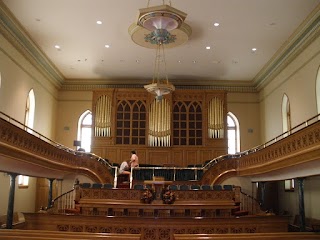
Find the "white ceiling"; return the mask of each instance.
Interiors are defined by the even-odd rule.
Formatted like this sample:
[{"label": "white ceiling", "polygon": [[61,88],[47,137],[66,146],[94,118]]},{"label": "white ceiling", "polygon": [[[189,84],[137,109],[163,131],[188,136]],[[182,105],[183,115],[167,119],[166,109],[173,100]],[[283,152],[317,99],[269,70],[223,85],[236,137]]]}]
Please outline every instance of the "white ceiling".
[{"label": "white ceiling", "polygon": [[[172,0],[172,6],[188,14],[185,22],[192,27],[192,33],[188,42],[181,46],[166,50],[167,71],[170,81],[174,84],[183,83],[209,85],[218,80],[229,81],[252,82],[258,74],[276,54],[280,53],[279,49],[286,44],[294,32],[320,2],[319,0]],[[84,80],[132,84],[144,84],[152,79],[155,50],[144,48],[133,43],[127,29],[136,19],[139,9],[147,6],[147,0],[2,0],[40,48],[67,81]],[[157,0],[151,0],[150,5],[161,5],[163,1]],[[220,22],[220,27],[214,27],[213,22]],[[97,25],[96,20],[101,20],[103,25]],[[251,48],[257,48],[256,52],[252,54]],[[60,50],[55,49],[55,45],[61,46]],[[111,48],[104,48],[105,44],[109,44]],[[211,46],[211,50],[206,50],[206,46]]]}]

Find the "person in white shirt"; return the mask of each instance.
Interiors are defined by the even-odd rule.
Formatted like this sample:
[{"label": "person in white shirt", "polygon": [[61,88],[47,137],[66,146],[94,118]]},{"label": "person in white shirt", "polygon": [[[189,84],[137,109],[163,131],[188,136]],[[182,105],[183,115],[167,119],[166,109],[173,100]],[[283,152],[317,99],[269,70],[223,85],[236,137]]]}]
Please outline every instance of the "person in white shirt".
[{"label": "person in white shirt", "polygon": [[119,173],[120,174],[125,174],[129,175],[131,174],[130,170],[130,166],[128,162],[130,161],[128,160],[124,161],[123,161],[120,166]]},{"label": "person in white shirt", "polygon": [[137,167],[139,167],[139,162],[138,157],[135,151],[134,150],[132,151],[131,152],[130,165],[132,168]]}]

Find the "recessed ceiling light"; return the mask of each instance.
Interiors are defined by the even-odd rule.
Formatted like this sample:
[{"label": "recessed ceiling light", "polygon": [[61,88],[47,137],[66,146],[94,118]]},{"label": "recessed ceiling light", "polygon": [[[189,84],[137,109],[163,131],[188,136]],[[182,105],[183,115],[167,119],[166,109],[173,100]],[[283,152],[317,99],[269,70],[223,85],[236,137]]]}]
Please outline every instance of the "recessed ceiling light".
[{"label": "recessed ceiling light", "polygon": [[216,21],[213,25],[216,27],[218,27],[220,24],[217,22]]},{"label": "recessed ceiling light", "polygon": [[103,24],[102,23],[102,21],[98,20],[96,23],[99,25]]},{"label": "recessed ceiling light", "polygon": [[62,48],[58,45],[53,46],[57,49],[58,49]]},{"label": "recessed ceiling light", "polygon": [[136,60],[136,63],[140,63],[140,60]]},{"label": "recessed ceiling light", "polygon": [[251,48],[252,52],[256,52],[257,50],[257,48],[252,48],[252,50]]},{"label": "recessed ceiling light", "polygon": [[183,61],[179,60],[176,62],[180,63]]},{"label": "recessed ceiling light", "polygon": [[210,46],[206,46],[206,49],[209,50],[212,48]]},{"label": "recessed ceiling light", "polygon": [[106,48],[110,48],[110,45],[106,44],[105,47]]}]

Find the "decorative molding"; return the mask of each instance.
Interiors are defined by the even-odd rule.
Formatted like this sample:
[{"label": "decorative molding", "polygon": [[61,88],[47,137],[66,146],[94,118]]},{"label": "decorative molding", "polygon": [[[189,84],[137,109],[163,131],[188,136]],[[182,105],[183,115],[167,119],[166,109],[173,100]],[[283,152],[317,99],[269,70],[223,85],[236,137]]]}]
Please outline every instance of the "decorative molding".
[{"label": "decorative molding", "polygon": [[0,32],[20,53],[37,69],[52,83],[57,87],[61,87],[61,86],[64,81],[64,77],[45,54],[41,50],[36,44],[29,36],[26,31],[19,22],[1,0],[0,2]]},{"label": "decorative molding", "polygon": [[[300,26],[282,48],[278,50],[274,56],[252,80],[245,83],[242,81],[226,81],[202,80],[200,79],[202,86],[192,86],[195,80],[177,80],[172,82],[177,89],[208,89],[225,90],[229,92],[259,92],[265,86],[281,71],[319,35],[320,31],[320,4]],[[13,15],[3,2],[0,2],[0,33],[37,69],[56,86],[62,90],[71,91],[90,91],[94,89],[107,88],[143,88],[143,84],[139,85],[127,83],[132,80],[124,79],[105,80],[97,81],[88,80],[80,82],[65,78],[51,61],[40,49],[28,35],[16,18]],[[207,85],[203,84],[207,81]]]},{"label": "decorative molding", "polygon": [[305,49],[320,35],[320,5],[317,7],[291,36],[280,49],[276,52],[272,58],[264,67],[255,77],[252,82],[257,89],[259,91],[271,81],[280,72],[291,62]]},{"label": "decorative molding", "polygon": [[[53,142],[50,143],[37,137],[18,127],[0,118],[0,161],[4,160],[7,164],[0,164],[0,170],[5,172],[9,169],[15,169],[20,174],[39,177],[47,177],[45,172],[37,172],[45,169],[49,170],[52,175],[51,178],[59,178],[67,174],[81,174],[87,176],[96,182],[107,183],[112,183],[113,179],[107,166],[98,161],[94,155],[82,153],[81,155],[77,155],[75,151],[73,151]],[[29,169],[16,168],[23,163],[24,167],[27,163]],[[10,162],[6,160],[10,158]]]}]

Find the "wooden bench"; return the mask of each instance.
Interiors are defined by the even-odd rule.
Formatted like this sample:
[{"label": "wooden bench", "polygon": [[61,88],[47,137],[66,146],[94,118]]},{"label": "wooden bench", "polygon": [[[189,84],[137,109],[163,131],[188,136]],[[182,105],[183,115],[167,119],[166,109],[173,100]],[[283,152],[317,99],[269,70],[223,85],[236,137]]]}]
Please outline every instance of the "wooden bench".
[{"label": "wooden bench", "polygon": [[33,240],[37,239],[48,240],[77,240],[81,239],[82,240],[106,239],[127,240],[125,239],[134,240],[140,240],[141,238],[140,234],[127,234],[105,233],[98,233],[76,232],[61,232],[57,231],[37,230],[28,230],[6,229],[0,229],[0,239],[20,239]]},{"label": "wooden bench", "polygon": [[254,240],[279,240],[277,239],[284,240],[315,240],[320,239],[320,234],[302,232],[296,233],[284,232],[282,233],[247,233],[225,234],[174,234],[174,240],[200,240],[204,239],[209,240],[231,240],[235,239]]}]

